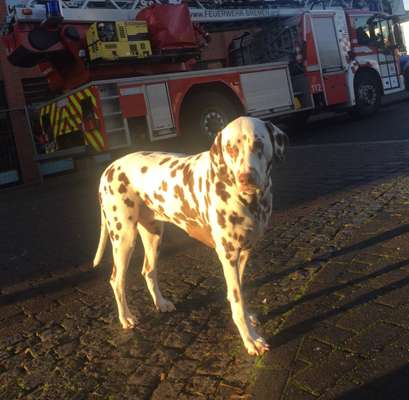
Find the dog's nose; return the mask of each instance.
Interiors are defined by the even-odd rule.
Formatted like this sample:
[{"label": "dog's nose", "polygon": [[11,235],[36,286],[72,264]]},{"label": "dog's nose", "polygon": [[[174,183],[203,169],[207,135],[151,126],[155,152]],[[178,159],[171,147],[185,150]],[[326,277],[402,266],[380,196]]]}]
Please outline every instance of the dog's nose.
[{"label": "dog's nose", "polygon": [[246,172],[248,173],[240,173],[238,177],[239,183],[243,185],[256,185],[257,183],[257,181],[254,173],[250,172]]}]

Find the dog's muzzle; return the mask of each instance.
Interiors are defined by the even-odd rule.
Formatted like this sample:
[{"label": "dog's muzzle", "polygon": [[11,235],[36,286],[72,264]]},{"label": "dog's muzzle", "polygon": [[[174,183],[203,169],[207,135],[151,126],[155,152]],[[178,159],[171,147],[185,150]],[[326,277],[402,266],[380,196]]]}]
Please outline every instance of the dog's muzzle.
[{"label": "dog's muzzle", "polygon": [[240,189],[244,191],[245,192],[254,192],[258,189],[260,189],[260,179],[259,179],[255,170],[250,171],[252,172],[240,173],[238,176],[238,181]]}]

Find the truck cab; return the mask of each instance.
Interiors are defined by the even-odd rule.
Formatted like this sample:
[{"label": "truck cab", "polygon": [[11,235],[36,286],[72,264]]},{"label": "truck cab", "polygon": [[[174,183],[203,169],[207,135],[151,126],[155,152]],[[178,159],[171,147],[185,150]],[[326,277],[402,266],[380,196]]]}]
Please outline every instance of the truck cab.
[{"label": "truck cab", "polygon": [[399,50],[401,39],[399,23],[391,16],[370,11],[336,8],[325,10],[315,10],[307,11],[296,17],[278,19],[266,25],[257,32],[244,38],[240,56],[236,54],[233,59],[245,64],[249,63],[285,60],[289,62],[295,87],[300,86],[299,81],[307,80],[309,94],[312,98],[313,106],[316,112],[325,109],[351,109],[356,115],[363,116],[376,112],[381,103],[381,97],[404,89],[404,83],[399,64]]}]

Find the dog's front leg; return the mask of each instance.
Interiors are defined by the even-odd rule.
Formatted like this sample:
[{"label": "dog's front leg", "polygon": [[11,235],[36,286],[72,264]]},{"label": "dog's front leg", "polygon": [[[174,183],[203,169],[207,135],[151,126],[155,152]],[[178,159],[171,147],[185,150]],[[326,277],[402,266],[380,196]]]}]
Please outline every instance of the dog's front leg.
[{"label": "dog's front leg", "polygon": [[240,254],[239,250],[227,251],[224,245],[216,248],[217,253],[222,264],[227,287],[227,298],[230,303],[232,312],[232,317],[238,329],[247,350],[250,355],[260,355],[269,349],[268,345],[262,337],[258,335],[250,324],[246,311],[245,312],[240,282],[239,266],[240,262]]},{"label": "dog's front leg", "polygon": [[244,273],[247,263],[248,259],[250,255],[250,250],[248,249],[243,249],[240,251],[239,260],[239,275],[241,288],[243,285]]},{"label": "dog's front leg", "polygon": [[[239,271],[240,287],[243,288],[244,273],[250,254],[251,250],[249,249],[242,249],[241,251],[240,249],[239,262]],[[248,318],[250,322],[253,327],[258,326],[259,322],[257,318],[254,314],[248,314]]]}]

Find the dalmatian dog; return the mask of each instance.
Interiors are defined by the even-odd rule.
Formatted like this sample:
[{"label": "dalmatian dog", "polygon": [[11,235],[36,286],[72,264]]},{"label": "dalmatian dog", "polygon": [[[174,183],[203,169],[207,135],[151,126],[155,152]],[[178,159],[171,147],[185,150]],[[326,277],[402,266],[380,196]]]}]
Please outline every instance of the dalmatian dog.
[{"label": "dalmatian dog", "polygon": [[155,306],[159,311],[168,312],[175,309],[174,305],[162,296],[157,279],[157,261],[165,222],[173,223],[184,230],[192,237],[215,249],[222,265],[227,287],[227,298],[231,307],[232,317],[249,354],[260,355],[268,350],[268,344],[255,330],[251,318],[245,309],[241,289],[245,267],[251,250],[269,225],[272,213],[272,171],[275,163],[284,159],[288,137],[278,128],[271,123],[248,117],[239,117],[218,133],[209,151],[190,156],[163,152],[136,152],[125,156],[113,162],[103,173],[100,181],[99,196],[101,211],[101,230],[100,239],[93,266],[99,265],[109,236],[112,244],[114,263],[110,281],[116,300],[120,321],[124,329],[133,328],[137,321],[128,308],[125,290],[126,274],[138,232],[141,237],[145,252],[142,272]]}]

